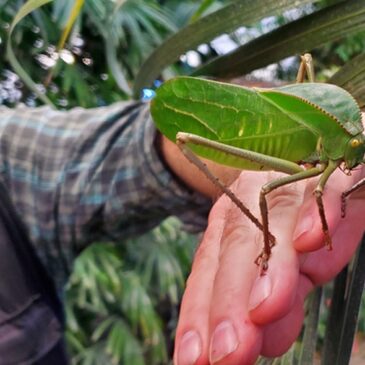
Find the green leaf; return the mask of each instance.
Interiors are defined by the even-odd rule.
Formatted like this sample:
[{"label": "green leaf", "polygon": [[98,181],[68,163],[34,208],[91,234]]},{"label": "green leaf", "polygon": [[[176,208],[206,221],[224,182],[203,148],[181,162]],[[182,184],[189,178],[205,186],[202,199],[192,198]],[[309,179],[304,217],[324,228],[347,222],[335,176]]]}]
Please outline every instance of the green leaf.
[{"label": "green leaf", "polygon": [[117,54],[117,49],[114,45],[112,41],[112,37],[107,38],[109,39],[105,39],[106,55],[107,62],[111,72],[119,88],[127,95],[131,95],[132,92],[124,73],[119,62]]},{"label": "green leaf", "polygon": [[139,9],[144,16],[159,24],[159,26],[161,26],[170,31],[174,32],[178,31],[174,23],[167,17],[168,13],[166,14],[162,12],[155,7],[151,5],[152,6],[146,6],[142,7]]},{"label": "green leaf", "polygon": [[[187,51],[195,48],[201,44],[210,41],[221,34],[230,32],[241,26],[246,26],[251,25],[263,18],[268,16],[282,14],[282,12],[291,8],[298,6],[299,2],[295,0],[257,0],[253,2],[252,0],[245,0],[241,1],[236,1],[229,5],[205,17],[186,27],[171,37],[153,52],[143,64],[136,78],[134,86],[134,96],[138,98],[141,88],[152,85],[152,83],[166,67],[178,60],[181,55]],[[300,5],[317,2],[320,0],[305,0],[300,2]]]},{"label": "green leaf", "polygon": [[115,4],[114,13],[114,14],[118,12],[119,10],[124,4],[127,0],[116,0]]},{"label": "green leaf", "polygon": [[[31,13],[35,22],[38,26],[43,39],[45,44],[49,44],[49,33],[47,32],[50,32],[49,21],[42,11],[42,9],[39,9],[39,11]],[[53,28],[54,30],[54,25]]]},{"label": "green leaf", "polygon": [[64,29],[58,45],[57,49],[60,50],[63,48],[66,41],[76,20],[80,13],[84,4],[84,0],[76,0],[73,6],[66,25]]},{"label": "green leaf", "polygon": [[344,66],[335,74],[327,82],[332,83],[342,87],[351,93],[357,101],[361,107],[365,107],[365,53],[362,53],[353,59]]},{"label": "green leaf", "polygon": [[12,46],[12,36],[14,29],[19,22],[30,13],[40,7],[52,1],[53,0],[29,0],[22,6],[12,22],[9,33],[7,45],[7,57],[14,70],[22,80],[28,88],[32,90],[44,103],[54,107],[54,105],[51,101],[46,95],[41,92],[35,83],[24,69],[20,64],[15,55]]},{"label": "green leaf", "polygon": [[333,41],[365,29],[365,0],[348,0],[326,8],[287,24],[244,45],[227,55],[220,57],[205,65],[193,73],[193,75],[213,75],[219,77],[233,77],[245,74],[251,71],[265,66],[278,61],[286,57],[312,50],[316,47],[322,46],[328,42]]},{"label": "green leaf", "polygon": [[140,343],[123,319],[111,316],[99,325],[93,334],[93,338],[99,338],[102,336],[107,335],[106,351],[112,357],[113,363],[118,364],[122,363],[127,364],[144,365],[145,363],[143,356],[143,349]]},{"label": "green leaf", "polygon": [[[63,49],[67,39],[74,25],[74,24],[80,13],[84,4],[84,0],[76,0],[72,7],[68,18],[60,39],[57,46],[57,52],[60,52],[61,49]],[[51,82],[54,75],[55,70],[60,62],[60,58],[58,58],[55,66],[49,70],[49,72],[44,83],[44,87],[48,87]]]},{"label": "green leaf", "polygon": [[199,7],[192,16],[190,20],[190,23],[192,23],[198,20],[211,5],[215,3],[215,0],[203,0]]},{"label": "green leaf", "polygon": [[74,0],[54,0],[52,5],[53,9],[52,14],[52,19],[58,23],[60,28],[64,28],[69,18],[69,15],[73,6],[73,4]]}]

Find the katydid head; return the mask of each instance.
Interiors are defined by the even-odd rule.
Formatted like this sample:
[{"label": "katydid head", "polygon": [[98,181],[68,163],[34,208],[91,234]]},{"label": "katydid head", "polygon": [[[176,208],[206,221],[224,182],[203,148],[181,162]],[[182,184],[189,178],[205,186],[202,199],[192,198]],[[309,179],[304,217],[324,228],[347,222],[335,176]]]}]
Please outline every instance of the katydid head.
[{"label": "katydid head", "polygon": [[365,147],[365,136],[361,133],[351,138],[347,144],[344,157],[346,168],[350,170],[362,163],[364,163]]}]

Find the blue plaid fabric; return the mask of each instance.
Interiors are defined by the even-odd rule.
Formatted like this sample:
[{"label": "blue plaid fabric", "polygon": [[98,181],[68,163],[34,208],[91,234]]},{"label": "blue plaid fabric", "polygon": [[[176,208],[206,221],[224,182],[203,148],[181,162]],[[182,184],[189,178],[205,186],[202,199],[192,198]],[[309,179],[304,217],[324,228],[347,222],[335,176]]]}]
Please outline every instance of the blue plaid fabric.
[{"label": "blue plaid fabric", "polygon": [[63,285],[70,272],[72,264],[77,254],[93,241],[102,239],[119,241],[130,236],[143,233],[157,225],[165,218],[171,215],[178,216],[190,230],[200,231],[204,229],[210,202],[199,194],[190,191],[176,180],[160,158],[154,146],[156,131],[150,116],[148,104],[137,102],[119,102],[109,106],[92,109],[75,108],[69,111],[55,111],[48,107],[30,108],[21,105],[13,110],[0,105],[0,161],[1,177],[9,190],[14,205],[28,228],[33,245],[40,258],[59,286]]}]

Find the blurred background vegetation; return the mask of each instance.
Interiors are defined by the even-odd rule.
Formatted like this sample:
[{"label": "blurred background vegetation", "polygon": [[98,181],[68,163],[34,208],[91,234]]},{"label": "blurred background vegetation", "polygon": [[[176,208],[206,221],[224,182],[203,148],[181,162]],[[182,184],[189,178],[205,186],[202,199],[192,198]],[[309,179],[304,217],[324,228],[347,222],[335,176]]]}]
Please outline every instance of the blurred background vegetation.
[{"label": "blurred background vegetation", "polygon": [[[151,87],[153,83],[144,85],[146,73],[153,80],[167,78],[175,74],[199,73],[199,67],[211,75],[238,77],[240,84],[261,81],[272,83],[292,81],[297,69],[298,61],[297,54],[303,51],[297,39],[293,49],[287,36],[288,30],[317,30],[308,42],[303,35],[304,48],[314,55],[319,79],[327,80],[335,74],[334,80],[353,88],[360,94],[365,68],[365,13],[357,10],[338,8],[329,25],[316,12],[322,9],[331,11],[347,1],[237,1],[211,0],[189,1],[165,0],[55,0],[26,16],[14,30],[11,40],[15,56],[40,93],[44,93],[58,109],[68,109],[76,106],[95,107],[130,98],[133,93],[138,97],[143,87]],[[183,232],[178,221],[171,217],[159,227],[135,239],[121,242],[97,242],[81,254],[66,289],[66,309],[68,321],[67,337],[73,364],[91,365],[96,364],[150,365],[167,364],[171,356],[179,303],[198,238]],[[5,56],[12,21],[26,0],[0,0],[0,103],[12,107],[21,101],[32,107],[42,104],[36,92],[26,85],[10,58]],[[230,24],[216,21],[215,14],[241,2],[242,23],[237,15]],[[341,71],[342,65],[349,65],[363,75],[360,80]],[[174,48],[164,40],[186,28],[188,37],[174,39]],[[71,32],[60,48],[60,39],[69,25],[72,14],[76,16]],[[248,53],[251,48],[259,61],[236,61],[242,58],[238,52]],[[320,29],[323,24],[334,29],[339,24],[337,33],[327,37],[321,35]],[[226,59],[230,62],[232,74],[220,75]],[[358,2],[365,9],[364,0],[349,1],[349,8]],[[263,50],[270,56],[264,65]],[[251,9],[257,17],[248,20]],[[364,315],[359,328],[364,331]],[[352,25],[344,26],[349,18]],[[321,326],[319,335],[323,337],[323,330]],[[356,68],[351,62],[355,59]]]}]

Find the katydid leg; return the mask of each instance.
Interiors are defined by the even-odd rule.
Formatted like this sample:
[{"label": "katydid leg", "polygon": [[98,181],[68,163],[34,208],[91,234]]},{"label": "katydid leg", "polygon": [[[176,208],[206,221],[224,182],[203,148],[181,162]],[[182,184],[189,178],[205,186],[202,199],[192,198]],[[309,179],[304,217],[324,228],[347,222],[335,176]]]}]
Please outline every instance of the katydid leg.
[{"label": "katydid leg", "polygon": [[[224,185],[217,177],[213,175],[204,162],[197,157],[187,145],[187,143],[195,145],[202,145],[209,148],[226,153],[228,155],[234,156],[240,159],[257,163],[276,171],[283,172],[289,174],[285,179],[289,179],[288,183],[309,177],[314,176],[322,171],[314,173],[314,169],[305,170],[300,166],[295,163],[288,161],[247,150],[241,149],[210,140],[203,137],[188,133],[178,132],[176,138],[176,142],[178,146],[187,159],[199,168],[209,180],[231,199],[240,209],[260,230],[264,232],[264,237],[265,247],[264,254],[271,253],[271,248],[275,243],[275,238],[269,231],[268,227],[267,206],[266,209],[266,215],[262,214],[262,218],[267,221],[263,225],[248,209],[229,188]],[[264,271],[267,269],[267,264],[270,254],[260,259],[260,264]]]},{"label": "katydid leg", "polygon": [[271,250],[272,246],[268,238],[269,227],[268,214],[268,209],[267,204],[266,195],[271,192],[277,188],[284,186],[291,183],[310,178],[318,175],[323,172],[323,167],[312,167],[312,168],[296,173],[292,175],[282,177],[272,181],[266,184],[261,188],[260,197],[260,208],[262,219],[264,239],[264,247],[262,253],[258,257],[255,262],[259,265],[261,269],[261,273],[263,273],[267,270],[268,266],[268,261],[271,255]]},{"label": "katydid leg", "polygon": [[[178,132],[176,138],[176,143],[186,158],[200,169],[210,181],[229,197],[250,220],[263,232],[263,226],[259,221],[228,187],[224,184],[215,176],[211,172],[207,167],[192,151],[187,145],[187,143],[204,146],[224,153],[236,157],[239,159],[254,162],[278,172],[283,172],[292,175],[305,171],[302,167],[295,163],[278,158],[261,154],[253,151],[241,149],[218,142],[196,135],[190,133]],[[268,240],[271,247],[275,244],[275,238],[266,227],[265,239]]]},{"label": "katydid leg", "polygon": [[243,160],[252,162],[275,171],[282,172],[292,175],[303,171],[302,167],[296,163],[279,158],[262,154],[254,151],[242,149],[219,142],[208,139],[194,134],[182,132],[178,132],[176,138],[177,143],[186,144],[200,145],[208,148],[234,157],[238,160]]},{"label": "katydid leg", "polygon": [[[263,227],[261,223],[232,191],[217,177],[211,172],[205,163],[196,156],[186,144],[188,142],[192,142],[186,135],[180,134],[178,135],[176,144],[182,152],[187,159],[196,166],[199,170],[203,172],[206,177],[217,187],[231,199],[232,201],[261,231],[263,231]],[[275,238],[271,233],[267,233],[272,246],[275,244]]]},{"label": "katydid leg", "polygon": [[303,83],[304,81],[305,75],[307,75],[308,79],[310,82],[314,82],[315,77],[314,75],[314,71],[313,62],[311,54],[307,53],[301,56],[301,62],[298,71],[296,81],[298,83]]},{"label": "katydid leg", "polygon": [[340,161],[334,161],[330,160],[321,177],[317,186],[314,191],[314,193],[319,211],[319,215],[321,220],[322,225],[322,229],[325,237],[325,243],[329,251],[332,249],[332,241],[330,236],[324,208],[323,201],[322,197],[324,188],[329,178],[333,172],[337,169],[340,164]]},{"label": "katydid leg", "polygon": [[365,186],[365,178],[362,179],[350,188],[342,193],[341,198],[341,214],[342,218],[344,218],[346,214],[346,212],[347,198],[354,192]]}]

